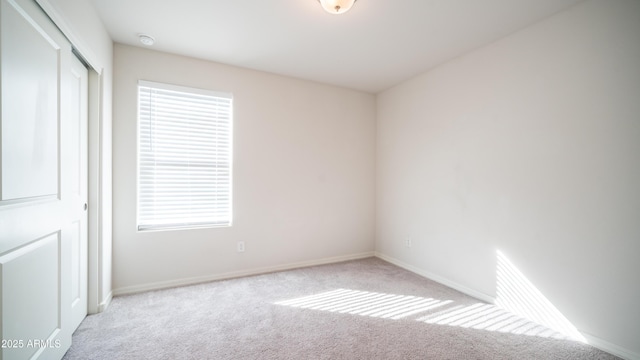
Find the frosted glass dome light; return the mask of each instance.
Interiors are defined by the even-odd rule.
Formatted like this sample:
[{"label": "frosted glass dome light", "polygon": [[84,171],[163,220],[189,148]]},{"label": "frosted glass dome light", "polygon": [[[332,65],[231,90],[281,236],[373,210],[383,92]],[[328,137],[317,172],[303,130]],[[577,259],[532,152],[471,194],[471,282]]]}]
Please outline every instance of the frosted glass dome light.
[{"label": "frosted glass dome light", "polygon": [[328,13],[335,14],[341,14],[349,11],[354,4],[358,0],[318,0],[322,6]]}]

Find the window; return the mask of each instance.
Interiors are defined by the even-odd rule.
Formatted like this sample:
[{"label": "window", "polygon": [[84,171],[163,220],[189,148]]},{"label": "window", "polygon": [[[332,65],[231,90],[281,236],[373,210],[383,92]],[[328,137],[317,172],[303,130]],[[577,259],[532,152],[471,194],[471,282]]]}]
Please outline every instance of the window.
[{"label": "window", "polygon": [[231,226],[232,217],[232,95],[228,94],[143,81],[139,81],[138,88],[138,182],[137,220],[138,230],[150,230],[226,226]]}]

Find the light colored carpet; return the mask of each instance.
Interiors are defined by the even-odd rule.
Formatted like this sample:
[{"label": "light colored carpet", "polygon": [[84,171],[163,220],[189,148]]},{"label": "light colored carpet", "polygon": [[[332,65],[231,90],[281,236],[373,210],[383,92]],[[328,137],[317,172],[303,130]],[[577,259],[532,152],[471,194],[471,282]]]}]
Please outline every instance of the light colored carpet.
[{"label": "light colored carpet", "polygon": [[561,335],[376,258],[360,260],[131,295],[116,297],[105,312],[87,317],[73,336],[73,345],[63,359],[377,359],[618,359],[611,355],[579,342],[563,339]]}]

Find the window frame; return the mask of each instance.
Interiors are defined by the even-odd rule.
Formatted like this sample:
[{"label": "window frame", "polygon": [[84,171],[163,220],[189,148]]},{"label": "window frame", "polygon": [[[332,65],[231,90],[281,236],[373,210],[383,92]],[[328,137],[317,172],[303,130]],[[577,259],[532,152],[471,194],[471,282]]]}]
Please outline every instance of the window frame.
[{"label": "window frame", "polygon": [[[137,145],[136,158],[136,228],[138,232],[197,229],[210,228],[220,228],[231,227],[233,224],[233,149],[234,101],[232,93],[190,87],[157,82],[144,80],[138,80],[137,86],[136,103],[137,108],[136,125],[136,141]],[[162,224],[151,224],[141,221],[141,189],[143,185],[141,180],[142,172],[141,166],[142,160],[142,113],[141,109],[143,104],[141,97],[143,87],[153,90],[182,93],[187,94],[186,98],[190,96],[202,96],[211,97],[228,100],[228,135],[226,139],[228,143],[228,176],[226,179],[228,182],[228,200],[227,221],[215,222],[208,222],[192,223],[175,221]],[[216,156],[215,163],[220,162],[220,158]],[[214,200],[211,204],[215,208],[217,203]],[[189,167],[186,161],[182,161],[188,169]],[[216,190],[220,188],[213,186]],[[215,129],[216,125],[210,128]],[[216,141],[215,149],[218,146]],[[213,120],[217,118],[210,118]]]}]

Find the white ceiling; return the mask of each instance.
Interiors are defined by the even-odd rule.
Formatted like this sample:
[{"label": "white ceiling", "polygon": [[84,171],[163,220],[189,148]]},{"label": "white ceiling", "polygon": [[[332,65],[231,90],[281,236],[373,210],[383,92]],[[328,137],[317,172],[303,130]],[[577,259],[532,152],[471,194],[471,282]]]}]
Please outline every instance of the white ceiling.
[{"label": "white ceiling", "polygon": [[138,33],[146,33],[156,38],[153,49],[304,79],[375,93],[386,89],[448,60],[510,34],[581,1],[577,0],[358,0],[349,13],[333,16],[325,12],[316,0],[92,0],[114,41],[139,47]]}]

